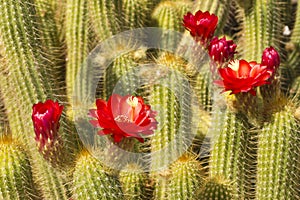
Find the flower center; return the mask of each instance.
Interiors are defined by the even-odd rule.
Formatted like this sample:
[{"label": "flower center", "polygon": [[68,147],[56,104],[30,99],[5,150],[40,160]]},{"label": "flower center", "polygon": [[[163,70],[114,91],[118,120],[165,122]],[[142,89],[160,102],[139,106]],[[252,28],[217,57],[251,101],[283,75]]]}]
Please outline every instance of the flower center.
[{"label": "flower center", "polygon": [[123,115],[118,115],[114,120],[117,122],[127,122],[127,123],[131,122],[127,116]]},{"label": "flower center", "polygon": [[132,123],[134,120],[135,107],[137,107],[138,103],[138,99],[139,98],[135,97],[132,96],[128,98],[126,102],[130,105],[132,109],[131,112],[130,119]]},{"label": "flower center", "polygon": [[233,60],[235,61],[231,61],[228,65],[228,68],[229,66],[232,70],[237,71],[238,71],[239,67],[239,60]]}]

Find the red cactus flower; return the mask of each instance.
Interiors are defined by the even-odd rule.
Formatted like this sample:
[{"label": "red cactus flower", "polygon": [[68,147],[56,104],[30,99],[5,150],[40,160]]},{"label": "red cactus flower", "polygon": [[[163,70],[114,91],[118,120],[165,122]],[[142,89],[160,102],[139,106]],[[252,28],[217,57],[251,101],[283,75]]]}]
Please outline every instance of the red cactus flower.
[{"label": "red cactus flower", "polygon": [[225,36],[219,40],[218,37],[214,37],[211,41],[208,47],[208,52],[210,56],[214,61],[220,65],[221,65],[225,62],[233,58],[233,57],[236,52],[235,50],[237,46],[238,45],[234,44],[232,40],[226,40],[226,38]]},{"label": "red cactus flower", "polygon": [[219,68],[219,73],[223,80],[219,80],[215,81],[216,84],[224,88],[223,92],[227,91],[231,91],[231,94],[236,94],[242,92],[250,92],[254,96],[256,95],[255,88],[266,84],[270,84],[269,79],[272,75],[272,70],[268,69],[267,66],[259,64],[253,61],[248,63],[247,61],[243,60],[236,60],[231,62],[230,62],[228,66],[224,68]]},{"label": "red cactus flower", "polygon": [[32,119],[34,127],[35,135],[35,139],[38,143],[40,150],[44,148],[45,146],[48,147],[54,144],[55,142],[58,138],[58,130],[60,125],[59,122],[63,110],[63,106],[58,103],[59,102],[54,102],[51,100],[47,100],[43,103],[39,102],[39,103],[33,105]]},{"label": "red cactus flower", "polygon": [[183,20],[183,24],[185,27],[187,29],[197,42],[199,42],[206,47],[207,42],[213,37],[218,22],[218,18],[215,14],[211,14],[207,11],[203,13],[200,9],[193,16],[193,14],[189,12],[185,15]]},{"label": "red cactus flower", "polygon": [[113,94],[107,102],[101,99],[97,99],[96,102],[97,109],[91,109],[89,113],[91,117],[97,118],[97,120],[90,120],[90,123],[96,127],[100,127],[103,129],[97,132],[100,135],[104,135],[111,134],[111,135],[116,143],[120,142],[124,138],[135,138],[141,142],[144,142],[142,135],[148,135],[153,134],[153,132],[157,127],[157,121],[153,118],[156,116],[156,112],[151,110],[150,105],[144,104],[144,100],[140,97],[136,97],[129,95],[123,97],[117,94]]},{"label": "red cactus flower", "polygon": [[268,68],[269,69],[273,70],[274,72],[275,73],[280,64],[280,57],[277,51],[271,46],[267,48],[263,51],[262,58],[262,62],[261,60],[262,65],[266,65]]}]

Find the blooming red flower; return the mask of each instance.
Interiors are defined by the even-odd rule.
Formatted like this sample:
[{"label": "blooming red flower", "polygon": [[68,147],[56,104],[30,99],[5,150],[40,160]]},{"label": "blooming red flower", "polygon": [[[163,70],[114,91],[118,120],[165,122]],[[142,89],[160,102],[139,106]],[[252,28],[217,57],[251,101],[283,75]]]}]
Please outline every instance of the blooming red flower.
[{"label": "blooming red flower", "polygon": [[236,50],[237,45],[233,43],[233,40],[226,40],[226,38],[225,36],[219,40],[218,37],[214,37],[211,41],[208,47],[208,51],[211,58],[217,63],[221,65],[225,62],[233,58],[234,54],[236,53],[235,48]]},{"label": "blooming red flower", "polygon": [[60,125],[59,122],[63,110],[63,106],[58,104],[58,102],[54,102],[51,100],[47,100],[43,103],[39,102],[39,103],[33,105],[32,119],[34,127],[35,135],[35,139],[38,143],[40,149],[43,149],[45,146],[48,147],[54,144],[54,143],[58,138],[58,130]]},{"label": "blooming red flower", "polygon": [[272,75],[272,70],[268,69],[267,66],[259,64],[253,61],[248,63],[247,61],[243,60],[237,60],[230,62],[228,66],[224,68],[219,68],[219,73],[223,80],[218,80],[214,82],[225,89],[222,91],[231,91],[231,94],[236,94],[242,92],[249,92],[253,95],[256,96],[255,88],[266,84],[270,84],[269,79]]},{"label": "blooming red flower", "polygon": [[262,64],[267,66],[269,70],[270,69],[274,71],[274,73],[275,73],[280,64],[280,57],[277,51],[271,46],[267,48],[263,51],[262,58],[261,64],[262,62]]},{"label": "blooming red flower", "polygon": [[187,29],[197,42],[200,41],[202,45],[206,46],[207,42],[212,38],[214,33],[217,26],[218,18],[215,14],[211,14],[207,11],[203,13],[201,10],[200,10],[195,13],[195,15],[189,12],[185,15],[183,20],[183,24],[185,27]]},{"label": "blooming red flower", "polygon": [[113,94],[107,102],[101,99],[97,99],[96,102],[97,109],[91,109],[89,113],[91,117],[97,118],[97,120],[90,120],[90,123],[96,127],[100,127],[103,129],[97,132],[100,135],[104,135],[111,134],[115,142],[120,142],[124,137],[128,138],[132,137],[135,138],[141,142],[144,142],[142,135],[148,135],[153,134],[153,132],[157,127],[157,121],[153,118],[156,116],[156,112],[151,110],[150,105],[144,104],[144,100],[140,97],[136,97],[129,95],[123,97],[117,94]]}]

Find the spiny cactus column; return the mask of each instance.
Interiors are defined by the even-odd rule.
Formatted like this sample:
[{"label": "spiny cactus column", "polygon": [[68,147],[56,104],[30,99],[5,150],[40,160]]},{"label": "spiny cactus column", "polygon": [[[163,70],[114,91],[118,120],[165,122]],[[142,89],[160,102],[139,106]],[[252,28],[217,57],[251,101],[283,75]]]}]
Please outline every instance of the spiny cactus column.
[{"label": "spiny cactus column", "polygon": [[16,143],[6,139],[2,137],[0,143],[0,160],[1,158],[0,167],[0,198],[8,200],[19,200],[40,199],[37,192],[36,187],[34,183],[31,170],[31,166],[29,161],[29,157],[27,153],[21,146]]},{"label": "spiny cactus column", "polygon": [[294,109],[288,105],[280,111],[274,113],[270,122],[266,123],[259,134],[258,153],[257,178],[257,183],[256,198],[261,199],[299,199],[300,189],[300,178],[299,161],[300,163],[299,152],[300,133],[299,122],[294,117]]},{"label": "spiny cactus column", "polygon": [[122,18],[123,22],[124,23],[122,27],[126,30],[131,29],[144,27],[149,20],[150,11],[151,5],[152,4],[150,0],[124,0],[122,3],[122,8],[123,14]]},{"label": "spiny cactus column", "polygon": [[125,199],[132,200],[130,199],[140,200],[145,199],[146,195],[145,192],[146,194],[147,177],[146,173],[141,169],[141,167],[136,164],[129,164],[120,172],[119,177],[124,195]]},{"label": "spiny cactus column", "polygon": [[232,200],[234,197],[235,196],[233,190],[232,192],[231,183],[228,181],[223,180],[223,178],[219,177],[215,177],[206,181],[204,185],[200,191],[197,195],[197,199],[202,200],[208,200],[206,199],[215,200]]},{"label": "spiny cactus column", "polygon": [[[89,12],[87,0],[67,0],[66,21],[65,20],[66,26],[66,33],[67,55],[66,82],[67,86],[67,94],[69,102],[72,103],[73,101],[72,97],[74,96],[74,88],[76,79],[78,74],[81,69],[85,70],[87,68],[85,63],[89,49],[89,29],[88,10]],[[83,87],[81,92],[84,93],[86,92],[86,84],[85,80],[81,80],[82,82],[81,84]]]},{"label": "spiny cactus column", "polygon": [[108,0],[90,0],[92,1],[88,1],[88,5],[90,20],[94,31],[98,41],[102,41],[112,36],[112,35],[117,34],[120,30],[121,21],[120,20],[120,13],[118,9],[119,9],[117,4],[116,1]]},{"label": "spiny cactus column", "polygon": [[250,174],[254,175],[249,169],[249,167],[255,160],[254,156],[251,161],[251,157],[247,154],[249,154],[250,138],[247,129],[249,129],[249,126],[243,116],[238,114],[232,113],[229,108],[226,111],[220,110],[215,111],[214,116],[212,120],[214,123],[212,129],[208,131],[213,135],[213,144],[211,153],[210,164],[209,162],[210,167],[209,171],[210,177],[221,176],[233,182],[232,188],[238,195],[239,193],[238,199],[243,199],[247,196],[247,192],[251,191],[251,185],[250,180],[254,178]]},{"label": "spiny cactus column", "polygon": [[238,51],[242,54],[244,59],[249,60],[253,60],[260,61],[262,53],[265,47],[272,46],[276,48],[276,49],[280,49],[280,46],[278,42],[282,39],[283,24],[281,23],[282,17],[283,12],[285,9],[286,2],[281,0],[268,0],[264,1],[258,0],[251,1],[239,1],[239,5],[242,7],[244,16],[243,21],[243,29],[241,33],[243,36],[241,42],[237,45]]},{"label": "spiny cactus column", "polygon": [[[14,136],[27,139],[32,136],[33,131],[30,116],[32,103],[46,98],[48,93],[50,97],[51,95],[49,75],[47,73],[45,61],[42,57],[41,43],[39,37],[37,23],[38,21],[32,0],[20,1],[8,1],[4,0],[0,2],[0,16],[0,24],[1,40],[5,47],[2,52],[4,56],[4,59],[1,64],[0,82],[3,93],[4,102],[6,107],[11,130]],[[18,103],[17,103],[11,99],[16,99]]]},{"label": "spiny cactus column", "polygon": [[104,165],[87,152],[83,151],[76,162],[75,170],[73,174],[73,198],[78,200],[95,199],[116,200],[123,199],[120,183],[113,176],[108,174],[103,166]]},{"label": "spiny cactus column", "polygon": [[171,171],[170,184],[168,185],[169,193],[168,191],[169,197],[167,197],[171,200],[186,199],[184,200],[196,199],[195,194],[199,189],[203,183],[203,174],[202,167],[199,161],[198,162],[194,156],[187,153],[188,154],[185,154],[181,157],[173,164],[172,165],[170,169]]},{"label": "spiny cactus column", "polygon": [[175,70],[183,67],[178,63],[173,63],[172,60],[162,60],[163,62],[159,62],[157,63],[163,65],[162,70],[165,70],[165,74],[161,78],[157,80],[155,85],[150,89],[150,94],[149,101],[154,110],[158,111],[157,121],[159,122],[157,130],[151,139],[151,150],[154,152],[151,165],[153,170],[161,169],[165,167],[181,155],[185,149],[186,146],[193,138],[196,131],[192,128],[192,117],[194,114],[192,102],[192,92],[187,79]]}]

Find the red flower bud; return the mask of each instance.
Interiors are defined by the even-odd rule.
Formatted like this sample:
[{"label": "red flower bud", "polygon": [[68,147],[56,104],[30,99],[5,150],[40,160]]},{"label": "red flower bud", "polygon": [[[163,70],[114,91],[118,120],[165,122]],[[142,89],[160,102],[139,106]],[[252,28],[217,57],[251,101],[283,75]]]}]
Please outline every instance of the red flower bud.
[{"label": "red flower bud", "polygon": [[107,102],[101,99],[97,99],[96,102],[97,109],[91,109],[89,113],[91,117],[97,118],[97,120],[90,120],[90,123],[96,127],[100,127],[103,129],[97,132],[100,135],[104,135],[111,134],[115,142],[120,142],[124,138],[135,138],[141,142],[144,142],[142,135],[148,135],[152,134],[157,127],[157,121],[153,118],[156,116],[156,112],[152,111],[150,105],[144,104],[144,100],[140,97],[136,97],[129,95],[123,97],[117,94],[113,94]]},{"label": "red flower bud", "polygon": [[34,104],[32,108],[33,108],[32,119],[34,127],[35,135],[35,139],[38,143],[39,149],[42,150],[46,147],[47,148],[51,147],[57,141],[58,137],[58,130],[60,125],[59,122],[62,113],[63,107],[63,106],[58,104],[58,102],[53,102],[52,100],[48,100],[43,103],[40,102],[36,104]]},{"label": "red flower bud", "polygon": [[218,18],[215,14],[211,14],[207,11],[203,13],[200,9],[199,11],[197,11],[195,15],[194,15],[189,12],[185,15],[183,20],[183,24],[185,27],[187,29],[197,42],[199,42],[204,46],[206,47],[208,43],[213,36],[218,22]]},{"label": "red flower bud", "polygon": [[261,64],[264,65],[266,65],[268,69],[273,70],[273,73],[275,73],[280,64],[280,57],[277,51],[271,46],[272,47],[267,48],[263,51]]},{"label": "red flower bud", "polygon": [[215,81],[216,84],[224,88],[223,92],[227,91],[231,91],[231,94],[236,94],[242,92],[249,92],[253,95],[256,96],[255,88],[266,84],[271,84],[268,81],[272,74],[272,70],[268,69],[267,66],[261,65],[255,62],[248,62],[244,60],[237,60],[230,62],[228,66],[224,68],[219,68],[219,73],[222,78],[222,80]]},{"label": "red flower bud", "polygon": [[210,56],[212,59],[213,60],[220,65],[221,65],[225,62],[233,58],[236,52],[235,50],[237,46],[238,45],[234,44],[232,40],[226,40],[226,38],[225,36],[219,40],[218,37],[214,37],[211,41],[208,47],[208,52]]}]

